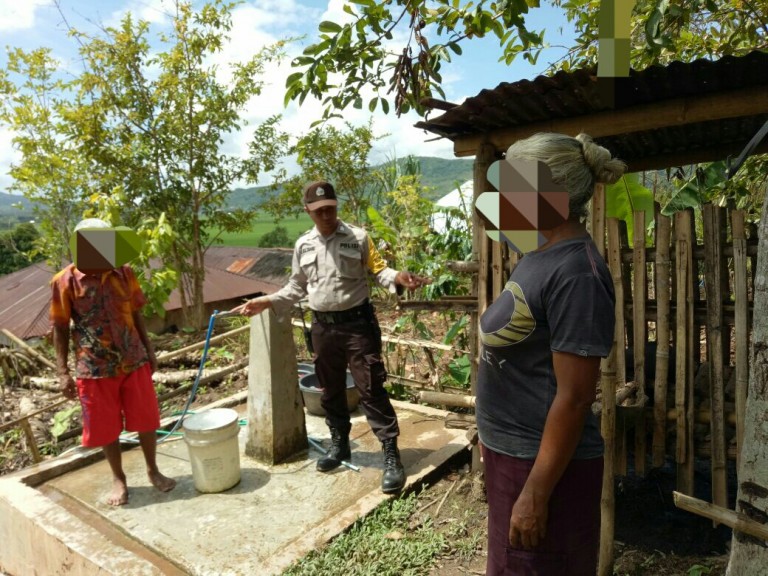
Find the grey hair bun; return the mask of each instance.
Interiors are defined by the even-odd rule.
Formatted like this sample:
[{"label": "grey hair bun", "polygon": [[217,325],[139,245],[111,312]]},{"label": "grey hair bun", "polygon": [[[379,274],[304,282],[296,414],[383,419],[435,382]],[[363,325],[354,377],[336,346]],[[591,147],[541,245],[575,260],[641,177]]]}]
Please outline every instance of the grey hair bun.
[{"label": "grey hair bun", "polygon": [[627,168],[626,164],[620,160],[612,157],[610,152],[605,148],[595,143],[589,135],[581,133],[575,137],[582,144],[585,161],[595,177],[596,182],[608,184],[612,184],[619,180]]}]

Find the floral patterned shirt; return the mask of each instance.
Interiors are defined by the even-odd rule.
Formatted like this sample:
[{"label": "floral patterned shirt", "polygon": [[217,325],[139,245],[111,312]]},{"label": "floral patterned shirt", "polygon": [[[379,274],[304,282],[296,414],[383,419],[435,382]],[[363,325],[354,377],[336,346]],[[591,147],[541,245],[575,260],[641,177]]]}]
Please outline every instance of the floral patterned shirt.
[{"label": "floral patterned shirt", "polygon": [[133,272],[128,265],[99,274],[85,274],[71,264],[52,278],[52,300],[50,314],[52,326],[64,327],[73,324],[71,333],[75,344],[76,378],[103,378],[119,376],[132,372],[148,361],[147,351],[134,324],[133,312],[140,310],[146,301]]}]

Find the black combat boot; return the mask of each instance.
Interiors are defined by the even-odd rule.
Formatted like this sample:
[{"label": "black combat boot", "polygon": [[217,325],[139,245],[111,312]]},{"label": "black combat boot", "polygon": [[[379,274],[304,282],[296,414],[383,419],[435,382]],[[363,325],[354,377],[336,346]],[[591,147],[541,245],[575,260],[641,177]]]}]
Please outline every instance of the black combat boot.
[{"label": "black combat boot", "polygon": [[403,489],[405,482],[405,471],[400,459],[400,454],[397,445],[397,438],[393,438],[382,441],[384,456],[384,471],[381,484],[382,490],[385,494],[396,493]]},{"label": "black combat boot", "polygon": [[349,433],[343,433],[339,430],[334,428],[330,428],[332,444],[330,449],[325,456],[318,460],[316,467],[317,471],[328,472],[340,466],[343,460],[348,460],[351,456],[349,441]]}]

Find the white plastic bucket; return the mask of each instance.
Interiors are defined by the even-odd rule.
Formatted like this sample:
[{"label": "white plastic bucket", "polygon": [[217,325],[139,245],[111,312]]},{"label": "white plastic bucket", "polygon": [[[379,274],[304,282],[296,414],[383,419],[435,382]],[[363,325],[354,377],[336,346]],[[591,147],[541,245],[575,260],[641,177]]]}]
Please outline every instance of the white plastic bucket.
[{"label": "white plastic bucket", "polygon": [[188,417],[183,421],[184,436],[189,452],[195,488],[200,492],[213,493],[224,491],[236,485],[241,479],[238,436],[239,430],[239,416],[235,410],[224,408],[215,408]]}]

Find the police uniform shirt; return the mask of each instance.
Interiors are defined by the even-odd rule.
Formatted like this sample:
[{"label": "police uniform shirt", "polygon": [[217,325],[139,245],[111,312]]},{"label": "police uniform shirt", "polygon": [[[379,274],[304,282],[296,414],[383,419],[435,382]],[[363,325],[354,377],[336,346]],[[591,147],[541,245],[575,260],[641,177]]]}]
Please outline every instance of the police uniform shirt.
[{"label": "police uniform shirt", "polygon": [[378,284],[394,292],[396,271],[388,267],[364,229],[344,223],[339,219],[338,227],[332,235],[325,237],[315,227],[301,236],[296,243],[293,256],[291,277],[285,287],[268,297],[274,310],[279,316],[287,313],[293,305],[307,295],[310,309],[321,312],[342,311],[362,304],[369,296],[367,276],[370,271]]}]

